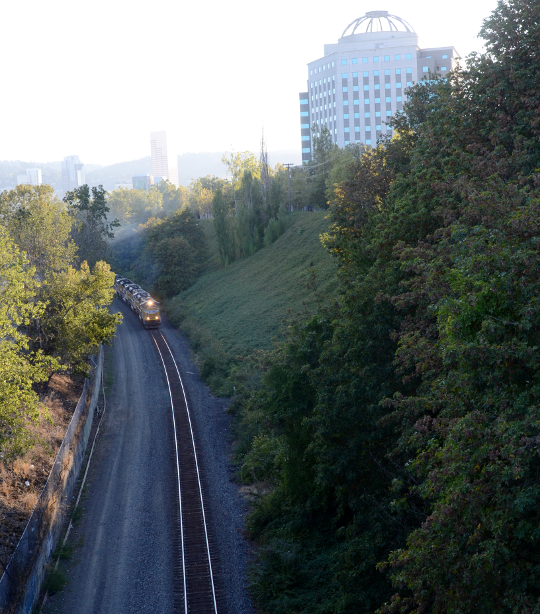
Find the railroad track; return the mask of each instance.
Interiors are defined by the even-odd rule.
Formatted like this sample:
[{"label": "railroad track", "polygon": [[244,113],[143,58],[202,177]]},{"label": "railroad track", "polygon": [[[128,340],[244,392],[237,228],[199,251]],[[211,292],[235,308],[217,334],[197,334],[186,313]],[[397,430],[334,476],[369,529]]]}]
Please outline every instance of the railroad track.
[{"label": "railroad track", "polygon": [[[170,347],[162,333],[155,330],[152,335],[164,369],[170,395],[174,433],[175,453],[178,483],[178,536],[176,545],[178,560],[175,570],[176,585],[175,590],[175,614],[218,614],[218,594],[210,549],[211,543],[208,526],[208,515],[205,509],[201,477],[189,407],[180,372]],[[224,614],[221,607],[219,614]]]}]

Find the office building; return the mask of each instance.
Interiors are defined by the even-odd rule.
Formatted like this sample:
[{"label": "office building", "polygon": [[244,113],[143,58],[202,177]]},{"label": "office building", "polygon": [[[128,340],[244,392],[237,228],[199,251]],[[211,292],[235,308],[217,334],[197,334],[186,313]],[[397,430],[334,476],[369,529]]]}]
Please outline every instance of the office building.
[{"label": "office building", "polygon": [[24,184],[37,186],[42,184],[42,176],[41,169],[26,169],[24,175],[17,175],[17,185],[21,185]]},{"label": "office building", "polygon": [[176,153],[171,153],[170,159],[168,154],[167,137],[165,131],[150,132],[151,156],[151,168],[152,174],[156,180],[156,184],[160,180],[168,180],[178,188],[178,174]]},{"label": "office building", "polygon": [[147,174],[141,174],[133,176],[132,183],[133,189],[138,190],[142,189],[149,190],[151,185],[154,185],[154,176]]},{"label": "office building", "polygon": [[84,164],[80,162],[79,156],[75,155],[65,157],[62,163],[62,189],[64,193],[80,187],[85,184],[85,174],[83,169]]},{"label": "office building", "polygon": [[382,10],[368,12],[348,25],[338,42],[324,46],[324,56],[308,64],[308,74],[307,91],[300,93],[300,113],[302,152],[302,161],[306,162],[312,159],[312,148],[313,126],[326,127],[331,133],[333,142],[342,148],[354,142],[375,145],[378,137],[391,132],[384,122],[403,108],[406,88],[428,76],[431,71],[444,75],[454,68],[459,57],[454,47],[442,47],[423,49],[418,46],[418,37],[411,25],[401,18]]}]

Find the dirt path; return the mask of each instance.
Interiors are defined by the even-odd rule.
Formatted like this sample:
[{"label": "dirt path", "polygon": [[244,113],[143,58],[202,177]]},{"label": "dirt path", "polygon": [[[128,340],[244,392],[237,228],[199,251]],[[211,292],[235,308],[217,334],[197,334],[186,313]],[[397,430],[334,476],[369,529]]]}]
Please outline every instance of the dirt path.
[{"label": "dirt path", "polygon": [[[84,614],[173,613],[173,523],[176,516],[175,477],[169,398],[150,332],[144,330],[129,309],[117,300],[115,305],[125,316],[113,345],[114,384],[89,475],[82,522],[72,533],[70,543],[83,543],[75,551],[73,559],[63,564],[69,580],[67,588],[50,598],[45,613]],[[242,536],[244,503],[230,478],[228,420],[222,400],[213,398],[199,379],[189,359],[189,348],[173,328],[165,325],[163,330],[185,374],[184,378],[191,404],[208,491],[208,503],[214,520],[216,540],[227,599],[229,614],[248,614],[252,612],[245,588],[246,545]]]}]

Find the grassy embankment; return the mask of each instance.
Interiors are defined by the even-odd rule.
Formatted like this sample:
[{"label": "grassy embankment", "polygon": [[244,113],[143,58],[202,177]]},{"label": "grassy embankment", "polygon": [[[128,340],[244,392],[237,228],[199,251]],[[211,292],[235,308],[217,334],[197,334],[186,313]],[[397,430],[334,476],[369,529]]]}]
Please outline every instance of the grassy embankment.
[{"label": "grassy embankment", "polygon": [[225,383],[224,378],[232,370],[241,370],[241,357],[247,357],[256,350],[267,350],[271,348],[273,339],[278,339],[283,318],[289,313],[296,314],[313,305],[315,298],[313,290],[306,287],[311,276],[315,272],[318,295],[331,295],[336,289],[336,265],[320,243],[320,235],[329,228],[325,213],[296,212],[290,215],[287,230],[272,245],[260,250],[250,257],[238,261],[225,268],[220,267],[217,252],[217,244],[212,221],[203,222],[209,245],[209,258],[205,272],[194,285],[166,303],[170,320],[187,334],[197,355],[202,376],[215,390],[225,394],[230,394],[232,382]]}]

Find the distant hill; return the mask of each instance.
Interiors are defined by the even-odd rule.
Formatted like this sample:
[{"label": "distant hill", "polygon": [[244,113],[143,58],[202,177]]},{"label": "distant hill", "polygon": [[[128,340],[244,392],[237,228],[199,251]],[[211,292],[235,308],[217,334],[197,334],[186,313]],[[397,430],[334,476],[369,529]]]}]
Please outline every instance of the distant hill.
[{"label": "distant hill", "polygon": [[[151,157],[147,156],[136,160],[128,161],[106,166],[101,166],[94,164],[85,164],[84,170],[87,183],[91,186],[103,185],[106,190],[112,191],[116,182],[131,181],[133,175],[151,173]],[[223,152],[203,152],[201,153],[186,153],[178,156],[178,171],[180,184],[186,186],[194,179],[201,176],[212,175],[224,177],[227,171],[221,160]],[[0,191],[17,186],[17,174],[24,174],[26,168],[38,168],[42,170],[43,182],[48,184],[58,191],[62,190],[61,179],[61,161],[48,163],[13,161],[0,161]],[[301,155],[299,150],[278,150],[269,152],[269,161],[272,166],[278,162],[285,163],[301,164]]]},{"label": "distant hill", "polygon": [[86,173],[85,177],[88,185],[93,186],[103,185],[106,190],[110,191],[114,190],[115,183],[123,181],[131,182],[134,175],[150,173],[151,163],[150,156],[135,160],[117,163],[109,166],[101,167]]}]

